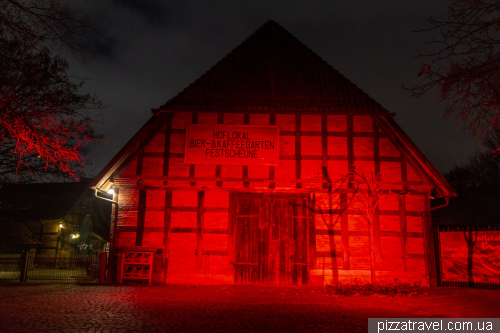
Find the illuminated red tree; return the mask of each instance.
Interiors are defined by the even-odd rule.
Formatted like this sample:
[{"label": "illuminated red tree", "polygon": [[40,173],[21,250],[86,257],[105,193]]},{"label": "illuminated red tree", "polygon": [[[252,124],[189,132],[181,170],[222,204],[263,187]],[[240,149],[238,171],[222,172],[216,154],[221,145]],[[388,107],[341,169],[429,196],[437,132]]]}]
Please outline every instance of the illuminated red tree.
[{"label": "illuminated red tree", "polygon": [[481,137],[500,124],[500,5],[497,1],[478,0],[455,0],[449,7],[449,18],[444,20],[428,19],[431,27],[425,31],[434,31],[438,37],[429,44],[433,51],[419,54],[427,59],[418,76],[426,79],[424,83],[409,88],[413,96],[419,97],[436,87],[439,92],[440,100],[449,102],[444,115],[455,115],[459,124],[468,129],[475,135]]},{"label": "illuminated red tree", "polygon": [[79,19],[76,13],[60,5],[57,1],[39,0],[20,2],[12,0],[0,0],[0,171],[0,181],[16,181],[51,180],[62,177],[77,178],[81,167],[86,165],[83,149],[86,144],[102,140],[104,138],[95,134],[93,126],[98,119],[90,110],[102,108],[102,104],[95,96],[78,94],[78,90],[83,85],[84,79],[72,77],[68,74],[69,65],[67,61],[59,56],[52,56],[50,50],[69,50],[78,56],[86,56],[87,52],[83,40],[92,28],[84,21]]}]

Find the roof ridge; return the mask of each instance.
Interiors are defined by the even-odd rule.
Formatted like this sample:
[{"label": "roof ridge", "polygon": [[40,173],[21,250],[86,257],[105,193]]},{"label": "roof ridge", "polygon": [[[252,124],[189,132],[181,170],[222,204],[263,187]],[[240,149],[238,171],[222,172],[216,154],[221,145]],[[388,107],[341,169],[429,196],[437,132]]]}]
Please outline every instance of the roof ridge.
[{"label": "roof ridge", "polygon": [[[260,107],[278,108],[283,104],[297,104],[297,108],[302,108],[318,111],[326,109],[330,111],[337,108],[350,109],[369,109],[373,112],[387,113],[388,111],[301,41],[274,20],[268,20],[197,79],[159,108],[165,110],[185,109],[208,110],[218,109],[222,111],[233,110],[242,111],[251,107],[242,102],[251,100],[263,102]],[[307,86],[298,78],[310,75],[309,67],[315,67],[318,73],[310,79]],[[244,67],[249,64],[258,66],[254,72],[249,72]],[[280,77],[286,75],[295,76],[290,80]],[[301,92],[303,99],[298,98],[297,91]],[[252,91],[254,90],[253,98],[248,98]],[[298,106],[304,102],[308,107]],[[287,47],[283,51],[279,46]],[[277,62],[278,57],[283,63]],[[266,53],[267,57],[260,55]],[[272,83],[266,82],[271,79]],[[265,89],[270,89],[271,93]]]}]

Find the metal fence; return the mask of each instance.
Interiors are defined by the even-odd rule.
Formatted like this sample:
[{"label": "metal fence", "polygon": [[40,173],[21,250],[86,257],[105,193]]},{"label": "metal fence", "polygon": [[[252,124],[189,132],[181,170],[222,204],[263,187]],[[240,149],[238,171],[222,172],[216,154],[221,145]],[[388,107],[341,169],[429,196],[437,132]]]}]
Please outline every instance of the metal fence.
[{"label": "metal fence", "polygon": [[0,279],[5,280],[28,282],[70,283],[83,282],[99,282],[100,274],[101,260],[106,260],[106,256],[95,255],[83,256],[66,256],[50,254],[34,254],[29,252],[22,255],[0,255]]},{"label": "metal fence", "polygon": [[21,262],[21,254],[0,254],[0,280],[15,280],[19,281],[20,276]]},{"label": "metal fence", "polygon": [[435,241],[438,264],[439,286],[456,287],[482,288],[485,289],[500,289],[500,284],[498,283],[475,282],[461,281],[445,281],[443,277],[443,269],[441,247],[441,233],[450,232],[464,231],[468,232],[481,231],[499,231],[500,229],[494,226],[476,226],[472,227],[466,226],[435,226]]}]

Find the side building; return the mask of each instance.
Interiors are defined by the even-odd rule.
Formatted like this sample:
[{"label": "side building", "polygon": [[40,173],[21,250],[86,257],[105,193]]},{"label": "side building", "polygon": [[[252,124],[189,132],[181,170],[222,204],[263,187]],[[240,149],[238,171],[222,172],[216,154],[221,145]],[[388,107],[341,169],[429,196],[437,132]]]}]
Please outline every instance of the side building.
[{"label": "side building", "polygon": [[[430,214],[430,197],[452,197],[456,193],[398,125],[391,114],[275,22],[269,21],[202,76],[160,108],[153,110],[153,116],[132,138],[95,179],[90,186],[104,192],[112,188],[119,207],[112,229],[112,249],[120,252],[132,248],[155,249],[157,254],[154,269],[154,281],[170,283],[233,283],[322,284],[340,278],[420,280],[426,285],[436,285],[436,267],[432,224]],[[374,184],[381,188],[367,201],[360,198]]]},{"label": "side building", "polygon": [[94,192],[89,187],[91,179],[83,179],[79,182],[19,184],[4,184],[0,190],[0,216],[4,224],[19,225],[29,229],[31,238],[37,242],[33,247],[40,254],[77,255],[82,223],[87,215],[91,217],[93,226],[92,233],[93,249],[103,251],[109,239],[109,231],[111,212],[111,204],[95,197]]}]

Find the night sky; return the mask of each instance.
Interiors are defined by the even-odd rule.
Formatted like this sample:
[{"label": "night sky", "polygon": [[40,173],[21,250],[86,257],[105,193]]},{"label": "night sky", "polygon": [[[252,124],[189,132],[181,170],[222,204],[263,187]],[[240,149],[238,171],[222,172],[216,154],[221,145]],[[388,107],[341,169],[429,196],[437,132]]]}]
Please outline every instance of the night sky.
[{"label": "night sky", "polygon": [[90,146],[86,149],[93,163],[86,171],[88,175],[95,176],[152,115],[151,109],[159,107],[194,81],[242,42],[269,19],[277,22],[390,112],[396,113],[395,119],[439,171],[446,172],[456,164],[465,162],[468,155],[481,147],[466,131],[457,129],[452,119],[443,120],[444,103],[438,103],[435,94],[417,99],[401,88],[401,83],[408,86],[421,81],[416,77],[426,59],[415,58],[418,49],[426,50],[435,33],[413,32],[428,27],[426,17],[446,18],[448,1],[425,0],[413,1],[394,0],[308,1],[131,1],[87,1],[69,2],[91,20],[103,37],[92,44],[95,57],[83,63],[74,62],[71,74],[90,78],[81,91],[96,94],[108,107],[101,111],[103,125],[98,125],[96,129],[107,137],[108,142]]}]

